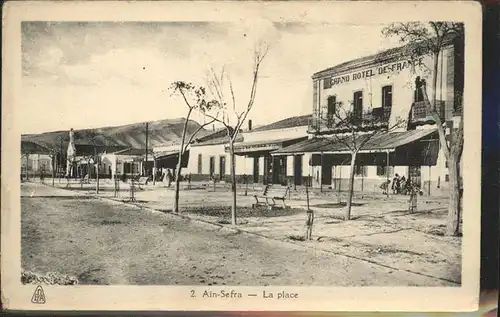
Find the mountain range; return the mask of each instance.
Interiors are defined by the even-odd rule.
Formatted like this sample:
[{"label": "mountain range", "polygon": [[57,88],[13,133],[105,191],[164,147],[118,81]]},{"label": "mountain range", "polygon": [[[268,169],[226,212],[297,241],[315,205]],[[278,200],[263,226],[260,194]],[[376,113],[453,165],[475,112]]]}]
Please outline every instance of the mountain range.
[{"label": "mountain range", "polygon": [[[145,149],[146,145],[146,123],[142,122],[118,126],[98,128],[94,129],[86,129],[74,130],[75,144],[90,145],[93,138],[95,145],[129,148]],[[148,132],[148,146],[151,147],[173,143],[179,140],[182,136],[183,127],[186,120],[185,118],[179,118],[175,119],[166,119],[149,122]],[[57,149],[61,148],[66,149],[69,142],[69,131],[56,131],[37,134],[27,134],[21,136],[22,151],[33,150],[37,150],[41,147],[48,149]],[[187,126],[187,135],[191,135],[200,127],[199,123],[193,120],[189,120]],[[199,138],[212,132],[203,128],[198,133]]]}]

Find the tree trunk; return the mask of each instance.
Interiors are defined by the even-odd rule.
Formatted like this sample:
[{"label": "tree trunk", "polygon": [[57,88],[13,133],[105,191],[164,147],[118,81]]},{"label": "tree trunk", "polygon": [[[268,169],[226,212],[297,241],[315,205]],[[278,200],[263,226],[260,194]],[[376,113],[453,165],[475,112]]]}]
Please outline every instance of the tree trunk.
[{"label": "tree trunk", "polygon": [[52,160],[52,186],[54,186],[55,175],[55,171],[56,165],[55,157],[53,155]]},{"label": "tree trunk", "polygon": [[99,162],[97,158],[96,167],[95,165],[96,171],[96,194],[99,194]]},{"label": "tree trunk", "polygon": [[438,113],[439,114],[440,109],[437,108],[437,77],[439,65],[439,52],[435,53],[434,54],[433,68],[432,85],[432,90],[433,88],[432,95],[432,109]]},{"label": "tree trunk", "polygon": [[179,200],[180,182],[180,178],[182,166],[182,160],[185,150],[184,148],[185,144],[187,128],[187,125],[189,121],[192,109],[191,107],[184,123],[181,141],[179,153],[178,158],[177,167],[175,173],[175,193],[172,211],[174,213],[179,213]]},{"label": "tree trunk", "polygon": [[231,215],[231,219],[232,225],[236,225],[236,207],[237,201],[236,178],[235,167],[236,163],[235,160],[234,147],[232,142],[231,141],[230,145],[231,175],[231,180],[232,200]]},{"label": "tree trunk", "polygon": [[339,176],[338,193],[338,197],[337,201],[339,205],[340,206],[342,202],[341,193],[342,177],[342,173],[343,162],[341,166],[340,164],[339,172]]},{"label": "tree trunk", "polygon": [[182,166],[181,163],[182,155],[179,155],[179,159],[175,173],[175,194],[173,206],[173,212],[175,213],[179,213],[179,205],[180,185],[180,179]]},{"label": "tree trunk", "polygon": [[452,236],[459,236],[461,201],[460,185],[459,166],[459,162],[455,156],[451,155],[448,162],[449,166],[449,182],[450,186],[448,213],[448,220],[446,234]]},{"label": "tree trunk", "polygon": [[351,208],[353,195],[354,187],[355,164],[357,152],[352,152],[351,155],[351,162],[350,167],[351,167],[349,180],[349,184],[347,202],[344,215],[344,220],[350,220],[351,214]]}]

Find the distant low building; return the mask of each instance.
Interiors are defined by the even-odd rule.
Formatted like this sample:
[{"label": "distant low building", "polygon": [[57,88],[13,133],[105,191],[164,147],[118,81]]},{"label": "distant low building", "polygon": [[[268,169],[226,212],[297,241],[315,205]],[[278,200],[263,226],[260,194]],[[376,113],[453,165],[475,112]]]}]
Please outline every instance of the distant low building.
[{"label": "distant low building", "polygon": [[52,174],[53,167],[53,160],[50,154],[50,150],[36,143],[29,141],[21,141],[21,156],[20,161],[21,171],[21,175],[24,179],[26,176],[31,177],[35,177],[39,176],[42,170],[48,175]]},{"label": "distant low building", "polygon": [[[285,158],[272,158],[271,152],[293,144],[307,138],[308,121],[311,115],[302,116],[289,118],[267,125],[252,130],[252,120],[248,121],[248,129],[239,133],[234,144],[235,154],[235,167],[237,181],[242,182],[245,175],[249,183],[262,184],[294,184],[301,185],[308,174],[307,163],[298,160],[294,161],[293,157]],[[193,181],[208,181],[214,177],[219,180],[227,182],[231,181],[230,157],[227,132],[224,128],[193,142],[189,147],[190,156],[187,168],[183,169],[183,174],[190,174]]]},{"label": "distant low building", "polygon": [[[256,184],[302,185],[308,175],[307,162],[293,156],[272,157],[273,152],[301,141],[307,139],[308,120],[310,119],[310,115],[293,117],[278,121],[268,125],[262,126],[253,130],[250,128],[241,134],[243,138],[242,142],[238,142],[234,144],[236,157],[236,174],[240,175],[244,174],[249,176],[249,182]],[[226,144],[224,152],[229,153],[229,148]]]}]

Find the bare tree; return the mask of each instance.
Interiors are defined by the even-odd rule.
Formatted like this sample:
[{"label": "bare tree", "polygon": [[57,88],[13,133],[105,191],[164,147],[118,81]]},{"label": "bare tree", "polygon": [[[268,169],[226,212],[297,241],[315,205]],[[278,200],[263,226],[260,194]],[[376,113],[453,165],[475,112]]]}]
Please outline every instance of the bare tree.
[{"label": "bare tree", "polygon": [[196,111],[205,115],[209,114],[209,112],[218,108],[217,104],[213,102],[206,102],[206,89],[203,87],[197,87],[191,83],[180,81],[172,82],[170,89],[172,90],[172,95],[180,95],[188,110],[183,127],[183,129],[179,149],[178,160],[175,175],[175,196],[172,210],[175,214],[179,212],[179,201],[180,181],[183,157],[185,154],[189,146],[199,132],[207,126],[215,122],[216,115],[210,120],[199,126],[189,137],[187,136],[188,128],[188,124],[192,114]]},{"label": "bare tree", "polygon": [[389,117],[385,115],[376,116],[371,113],[364,113],[353,111],[344,107],[342,102],[337,102],[334,110],[332,114],[331,123],[337,133],[331,135],[332,144],[339,145],[350,153],[350,170],[348,190],[347,204],[344,210],[344,220],[351,220],[351,210],[354,187],[354,178],[357,155],[370,140],[404,126],[406,121],[397,117],[393,124],[389,124]]},{"label": "bare tree", "polygon": [[52,186],[54,186],[55,178],[55,173],[57,166],[57,162],[56,160],[60,152],[60,149],[56,147],[54,148],[50,148],[48,154],[51,160],[52,178]]},{"label": "bare tree", "polygon": [[461,118],[458,128],[452,131],[450,143],[446,138],[446,128],[445,124],[441,119],[437,105],[437,78],[440,55],[442,59],[443,48],[449,43],[450,39],[456,39],[462,46],[464,42],[464,29],[462,23],[446,22],[429,22],[428,24],[417,22],[399,23],[392,24],[383,30],[383,34],[387,36],[397,36],[403,44],[407,44],[406,49],[404,53],[411,58],[417,58],[425,55],[429,55],[433,57],[432,80],[432,95],[430,99],[428,95],[424,84],[420,87],[427,110],[431,115],[436,124],[439,136],[440,146],[448,163],[448,170],[450,186],[448,214],[447,229],[446,231],[448,235],[457,236],[459,233],[461,210],[461,190],[460,167],[461,156],[463,151],[463,116],[462,97],[458,96],[458,103],[456,111]]},{"label": "bare tree", "polygon": [[[262,43],[254,50],[253,61],[253,68],[250,94],[242,109],[237,105],[235,93],[232,82],[228,75],[223,67],[219,75],[212,67],[208,73],[208,88],[214,99],[213,103],[219,104],[223,114],[219,118],[208,114],[207,116],[223,125],[227,132],[228,144],[230,156],[231,178],[232,203],[231,214],[231,219],[232,225],[237,225],[236,214],[236,202],[237,204],[236,191],[237,184],[236,175],[236,164],[235,159],[234,144],[241,129],[254,105],[257,89],[260,68],[264,59],[268,53],[269,47],[267,44]],[[229,89],[230,99],[228,102],[225,92]]]}]

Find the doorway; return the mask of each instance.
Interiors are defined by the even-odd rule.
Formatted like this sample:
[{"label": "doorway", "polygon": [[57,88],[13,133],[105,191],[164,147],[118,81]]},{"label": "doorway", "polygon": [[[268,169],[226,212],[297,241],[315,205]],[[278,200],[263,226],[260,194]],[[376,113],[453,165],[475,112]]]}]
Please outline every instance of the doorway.
[{"label": "doorway", "polygon": [[272,182],[273,184],[277,184],[286,185],[287,181],[286,179],[287,161],[287,157],[285,156],[274,156],[273,158],[272,171]]},{"label": "doorway", "polygon": [[294,158],[294,184],[297,185],[302,185],[302,160],[303,156],[301,155],[295,155]]},{"label": "doorway", "polygon": [[322,185],[332,185],[332,166],[327,164],[322,164],[321,182]]},{"label": "doorway", "polygon": [[259,161],[260,157],[254,157],[253,160],[253,183],[258,183],[259,181]]},{"label": "doorway", "polygon": [[273,168],[273,160],[272,156],[269,155],[264,157],[264,179],[263,181],[264,185],[271,184],[272,184],[273,178],[273,172],[272,174]]},{"label": "doorway", "polygon": [[220,156],[219,159],[220,160],[219,162],[220,180],[225,180],[226,170],[226,157],[224,156]]},{"label": "doorway", "polygon": [[209,173],[210,177],[213,177],[215,172],[215,157],[213,156],[211,156],[209,160]]}]

